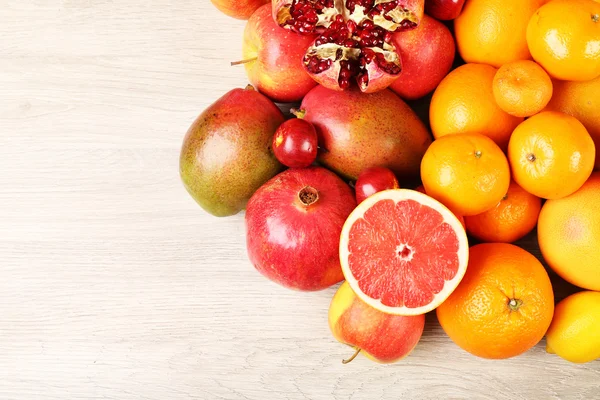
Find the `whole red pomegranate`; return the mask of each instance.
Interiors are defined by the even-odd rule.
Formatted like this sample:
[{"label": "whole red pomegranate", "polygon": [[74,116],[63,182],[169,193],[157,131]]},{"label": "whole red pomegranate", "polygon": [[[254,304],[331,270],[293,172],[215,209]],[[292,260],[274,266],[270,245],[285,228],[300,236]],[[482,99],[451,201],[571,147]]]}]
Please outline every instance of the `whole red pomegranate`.
[{"label": "whole red pomegranate", "polygon": [[311,167],[303,169],[290,169],[279,174],[263,185],[249,200],[246,213],[247,247],[249,258],[258,271],[271,280],[288,288],[306,291],[312,291],[324,289],[342,280],[343,276],[339,260],[339,243],[341,230],[346,219],[356,204],[351,188],[332,172],[320,167]]},{"label": "whole red pomegranate", "polygon": [[270,3],[270,0],[210,0],[220,11],[229,16],[238,19],[246,20],[260,7],[265,4]]},{"label": "whole red pomegranate", "polygon": [[249,80],[259,91],[277,102],[298,102],[317,84],[306,71],[302,61],[305,53],[313,40],[314,36],[303,36],[279,27],[271,18],[271,5],[264,5],[255,12],[249,20],[245,28],[242,48],[243,54],[243,60],[232,64],[243,63]]},{"label": "whole red pomegranate", "polygon": [[361,91],[368,93],[379,91],[390,85],[399,75],[402,69],[402,63],[392,40],[391,32],[415,28],[423,17],[424,0],[273,0],[273,17],[280,26],[304,34],[320,33],[318,37],[309,48],[304,59],[305,68],[312,77],[323,86],[335,90],[347,90],[355,80]]},{"label": "whole red pomegranate", "polygon": [[418,28],[410,31],[400,32],[393,34],[393,40],[399,50],[403,63],[403,71],[399,78],[393,82],[390,88],[404,99],[412,100],[423,97],[434,90],[451,69],[455,55],[455,45],[453,36],[445,25],[425,14]]},{"label": "whole red pomegranate", "polygon": [[421,158],[431,142],[431,138],[424,125],[406,103],[388,89],[376,93],[364,94],[356,89],[340,92],[318,86],[307,94],[302,103],[298,114],[315,126],[318,135],[320,148],[318,159],[323,165],[348,178],[355,180],[363,170],[376,166],[388,167],[400,178],[411,180],[419,176]]},{"label": "whole red pomegranate", "polygon": [[381,167],[372,167],[361,172],[355,184],[355,189],[357,204],[359,204],[367,198],[378,192],[391,189],[399,189],[399,184],[393,172],[387,168]]}]

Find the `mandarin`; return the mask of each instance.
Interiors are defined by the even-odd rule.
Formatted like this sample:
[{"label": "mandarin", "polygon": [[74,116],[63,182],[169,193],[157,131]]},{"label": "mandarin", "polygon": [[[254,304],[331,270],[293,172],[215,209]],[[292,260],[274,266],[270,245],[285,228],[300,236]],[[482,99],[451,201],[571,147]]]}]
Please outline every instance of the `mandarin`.
[{"label": "mandarin", "polygon": [[595,144],[583,125],[576,118],[560,112],[546,111],[529,118],[518,126],[512,134],[509,145],[508,156],[514,180],[528,192],[545,199],[555,199],[567,196],[579,189],[592,173],[595,161]]},{"label": "mandarin", "polygon": [[495,206],[507,192],[510,182],[510,171],[506,157],[500,148],[488,137],[478,134],[457,134],[443,137],[434,141],[424,155],[421,165],[421,177],[426,193],[440,202],[457,214],[465,216],[476,215],[486,211]]},{"label": "mandarin", "polygon": [[526,36],[529,49],[534,59],[553,77],[557,79],[572,81],[584,81],[594,79],[600,76],[600,4],[592,0],[553,0],[537,10],[528,24]]},{"label": "mandarin", "polygon": [[552,81],[544,69],[534,62],[529,60],[522,60],[509,63],[501,67],[496,73],[493,83],[493,92],[495,100],[501,109],[511,115],[519,117],[528,117],[538,113],[544,109],[552,97],[553,88]]},{"label": "mandarin", "polygon": [[477,64],[467,64],[457,68],[445,77],[435,91],[430,106],[430,118],[431,128],[435,138],[439,138],[447,135],[461,133],[481,133],[489,137],[499,145],[502,150],[506,150],[511,133],[518,124],[523,121],[523,118],[512,116],[502,110],[495,101],[493,93],[493,81],[497,70],[489,65]]},{"label": "mandarin", "polygon": [[[571,115],[576,118],[583,124],[594,141],[596,148],[600,148],[600,77],[593,80],[584,82],[556,81],[553,82],[554,86],[552,98],[545,110],[559,111]],[[600,170],[600,157],[596,158],[595,168]]]},{"label": "mandarin", "polygon": [[458,49],[463,59],[469,63],[481,63],[499,67],[512,61],[531,59],[531,55],[528,48],[526,38],[526,31],[530,18],[538,8],[548,0],[470,0],[465,3],[462,13],[455,21],[455,33]]},{"label": "mandarin", "polygon": [[467,232],[474,237],[485,242],[499,242],[510,243],[518,240],[525,236],[535,228],[542,205],[541,199],[531,194],[526,191],[513,181],[511,183],[507,193],[495,207],[481,214],[465,218]]}]

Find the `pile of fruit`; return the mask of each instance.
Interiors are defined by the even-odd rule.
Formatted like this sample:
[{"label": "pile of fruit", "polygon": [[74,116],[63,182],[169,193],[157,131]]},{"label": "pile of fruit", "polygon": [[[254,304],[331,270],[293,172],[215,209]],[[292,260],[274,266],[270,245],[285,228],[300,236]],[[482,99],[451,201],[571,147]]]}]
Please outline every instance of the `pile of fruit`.
[{"label": "pile of fruit", "polygon": [[[231,90],[201,114],[185,135],[179,169],[186,188],[203,209],[216,216],[230,216],[245,209],[248,259],[264,276],[286,287],[306,291],[322,290],[345,280],[333,298],[329,312],[329,324],[335,339],[356,349],[353,358],[360,353],[378,362],[393,362],[409,354],[422,336],[426,313],[434,310],[443,329],[459,347],[477,356],[496,359],[518,356],[547,336],[547,350],[575,363],[600,359],[600,172],[596,149],[600,144],[600,3],[591,0],[255,0],[211,0],[225,14],[248,20],[244,37],[242,62],[252,86]],[[547,265],[566,281],[585,289],[555,304],[554,291],[546,269],[536,257],[513,243],[536,229],[540,250]],[[296,103],[288,120],[275,103]]]}]

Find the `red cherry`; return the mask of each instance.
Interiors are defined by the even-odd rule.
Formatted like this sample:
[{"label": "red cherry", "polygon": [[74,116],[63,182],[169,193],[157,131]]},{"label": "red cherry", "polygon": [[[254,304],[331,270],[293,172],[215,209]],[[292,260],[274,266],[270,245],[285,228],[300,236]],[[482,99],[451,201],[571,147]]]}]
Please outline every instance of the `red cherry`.
[{"label": "red cherry", "polygon": [[399,188],[398,182],[394,174],[390,169],[382,167],[373,167],[365,170],[360,174],[356,182],[355,187],[357,204],[359,204],[368,197],[380,191]]},{"label": "red cherry", "polygon": [[296,118],[284,122],[277,130],[273,138],[272,148],[276,158],[283,164],[291,168],[302,168],[310,166],[317,157],[318,142],[316,130],[312,124],[302,119]]}]

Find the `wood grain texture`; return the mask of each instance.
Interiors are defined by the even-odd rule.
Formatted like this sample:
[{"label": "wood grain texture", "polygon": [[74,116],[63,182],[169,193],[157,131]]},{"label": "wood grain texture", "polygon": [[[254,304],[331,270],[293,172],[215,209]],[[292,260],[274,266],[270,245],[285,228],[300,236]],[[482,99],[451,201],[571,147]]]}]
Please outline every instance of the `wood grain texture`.
[{"label": "wood grain texture", "polygon": [[[475,358],[455,347],[430,315],[423,340],[407,360],[391,366],[376,365],[361,357],[345,367],[340,361],[352,350],[335,342],[327,329],[327,308],[335,289],[309,294],[290,292],[259,277],[246,258],[242,215],[222,220],[204,214],[185,192],[178,178],[178,151],[184,132],[199,112],[231,88],[246,84],[243,68],[229,67],[229,60],[240,59],[243,22],[231,20],[215,11],[208,0],[149,1],[131,0],[3,0],[0,5],[0,307],[0,400],[61,399],[177,400],[190,399],[432,399],[447,398],[516,399],[600,399],[600,362],[574,366],[544,352],[543,343],[524,355],[507,361],[488,361]],[[574,289],[561,285],[562,296]]]}]

